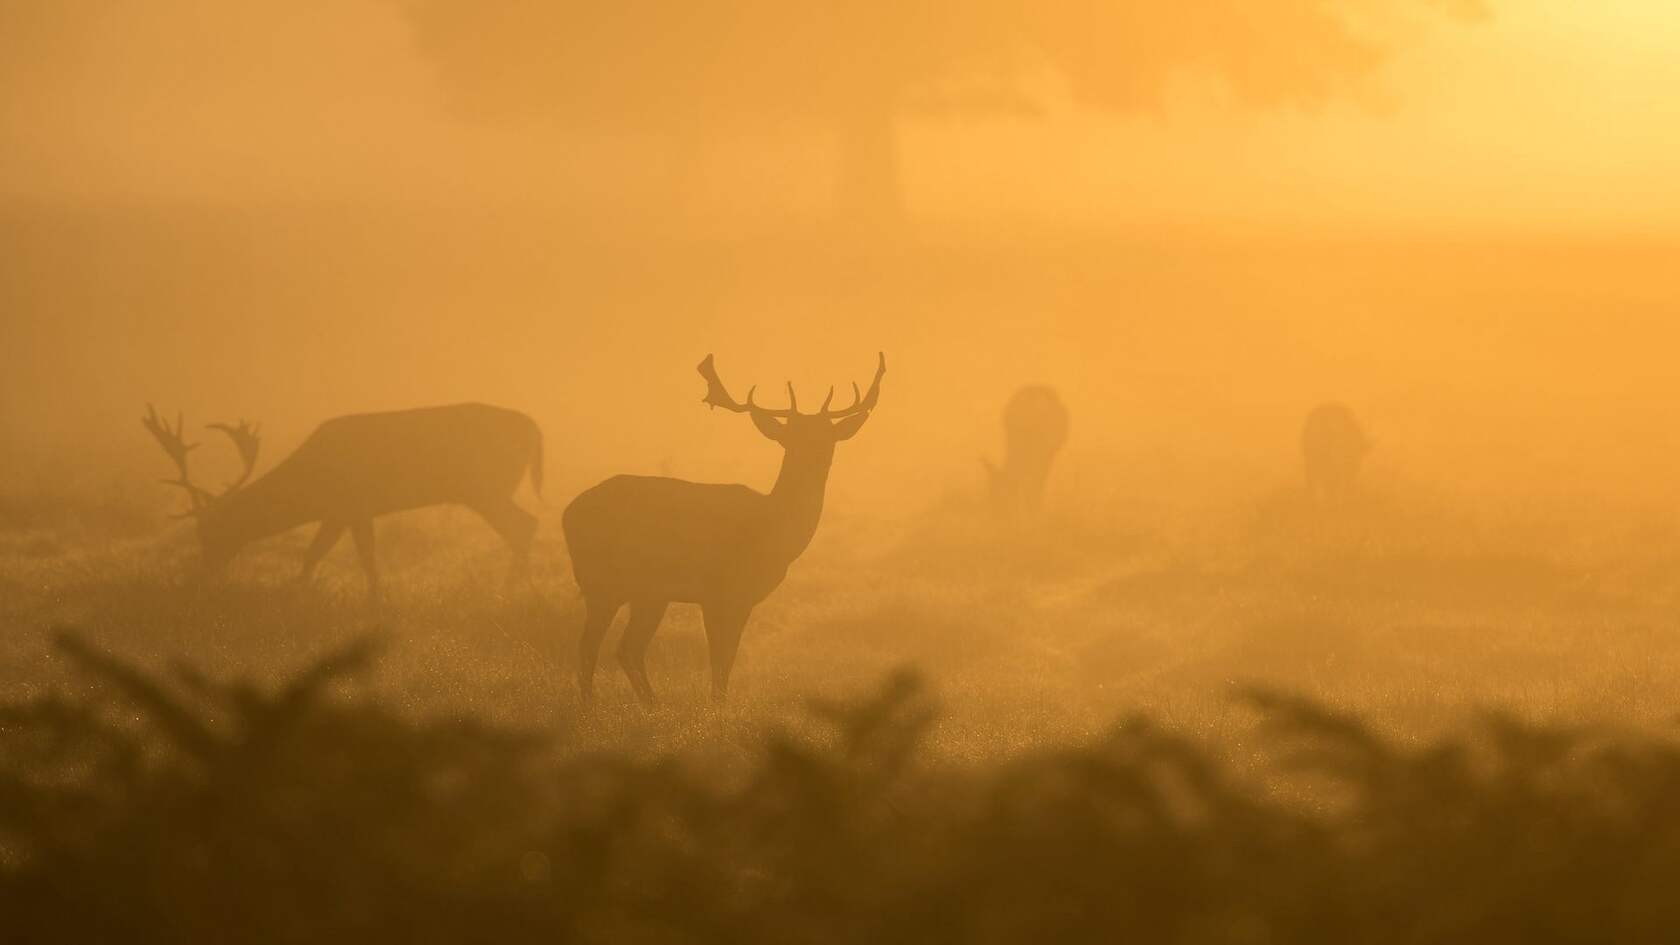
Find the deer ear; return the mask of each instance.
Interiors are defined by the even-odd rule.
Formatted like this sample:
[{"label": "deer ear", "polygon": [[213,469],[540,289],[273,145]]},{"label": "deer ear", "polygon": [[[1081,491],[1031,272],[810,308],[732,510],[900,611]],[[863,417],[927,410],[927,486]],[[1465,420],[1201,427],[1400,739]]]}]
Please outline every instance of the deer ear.
[{"label": "deer ear", "polygon": [[870,416],[869,412],[862,412],[845,418],[833,424],[831,428],[831,438],[836,442],[848,440],[858,432]]},{"label": "deer ear", "polygon": [[765,416],[755,411],[750,414],[752,421],[761,434],[772,441],[781,442],[786,425],[770,417]]}]

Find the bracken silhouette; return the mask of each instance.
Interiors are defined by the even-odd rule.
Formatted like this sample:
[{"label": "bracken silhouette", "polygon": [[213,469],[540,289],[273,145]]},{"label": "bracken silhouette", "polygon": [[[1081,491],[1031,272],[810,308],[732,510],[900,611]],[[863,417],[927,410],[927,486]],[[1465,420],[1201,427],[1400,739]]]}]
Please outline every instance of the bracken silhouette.
[{"label": "bracken silhouette", "polygon": [[1134,717],[1097,738],[998,761],[931,764],[922,748],[934,726],[934,704],[918,675],[902,671],[865,699],[813,704],[809,723],[765,732],[756,750],[725,772],[659,758],[570,749],[562,740],[470,722],[408,720],[357,694],[378,644],[358,639],[272,692],[178,668],[166,677],[143,672],[64,632],[58,650],[95,684],[0,708],[0,907],[9,941],[248,942],[698,942],[1165,942],[1544,943],[1671,940],[1680,918],[1671,880],[1680,868],[1680,745],[1667,736],[1536,725],[1488,714],[1431,745],[1400,746],[1357,718],[1283,692],[1249,691],[1259,735],[1241,758]]}]

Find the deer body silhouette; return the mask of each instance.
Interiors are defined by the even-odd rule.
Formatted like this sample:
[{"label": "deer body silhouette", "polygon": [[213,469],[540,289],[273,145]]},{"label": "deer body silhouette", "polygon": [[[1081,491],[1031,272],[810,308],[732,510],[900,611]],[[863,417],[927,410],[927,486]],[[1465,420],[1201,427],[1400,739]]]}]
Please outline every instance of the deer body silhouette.
[{"label": "deer body silhouette", "polygon": [[246,544],[310,522],[321,523],[302,564],[301,579],[310,579],[320,561],[348,529],[352,533],[373,599],[380,594],[372,521],[379,515],[434,505],[459,504],[474,510],[496,530],[515,552],[514,575],[524,574],[536,519],[513,503],[511,496],[528,470],[533,488],[541,495],[542,439],[539,427],[523,413],[479,404],[455,405],[338,417],[321,424],[294,452],[265,475],[247,483],[255,466],[260,440],[253,424],[210,425],[232,437],[246,467],[239,481],[217,495],[190,482],[186,457],[198,444],[185,443],[180,419],[173,429],[152,410],[143,422],[176,464],[181,477],[171,483],[186,489],[193,506],[183,517],[196,517],[206,569],[219,572]]},{"label": "deer body silhouette", "polygon": [[586,611],[577,671],[580,695],[586,703],[592,700],[594,674],[601,642],[618,611],[628,605],[631,613],[619,649],[619,661],[638,698],[646,705],[654,699],[645,668],[645,653],[671,602],[698,603],[702,609],[710,659],[714,700],[724,699],[741,635],[751,611],[781,583],[788,569],[811,542],[821,516],[826,485],[836,444],[856,434],[875,407],[885,366],[883,355],[867,396],[854,389],[854,404],[840,411],[829,411],[833,391],[816,414],[800,414],[791,384],[789,409],[771,410],[757,406],[750,391],[745,405],[733,400],[717,377],[710,355],[698,367],[709,384],[705,404],[749,415],[760,433],[782,446],[785,452],[780,474],[768,495],[741,485],[702,484],[662,477],[616,476],[582,493],[564,511],[562,522]]},{"label": "deer body silhouette", "polygon": [[1057,391],[1048,385],[1037,384],[1019,388],[1009,400],[1004,410],[1005,450],[1001,466],[986,462],[992,505],[995,512],[1006,516],[1035,511],[1041,507],[1051,469],[1057,456],[1066,444],[1069,430],[1069,415]]},{"label": "deer body silhouette", "polygon": [[1300,443],[1306,487],[1310,499],[1331,504],[1344,503],[1353,496],[1361,467],[1373,444],[1350,408],[1340,402],[1328,402],[1313,408],[1304,421]]}]

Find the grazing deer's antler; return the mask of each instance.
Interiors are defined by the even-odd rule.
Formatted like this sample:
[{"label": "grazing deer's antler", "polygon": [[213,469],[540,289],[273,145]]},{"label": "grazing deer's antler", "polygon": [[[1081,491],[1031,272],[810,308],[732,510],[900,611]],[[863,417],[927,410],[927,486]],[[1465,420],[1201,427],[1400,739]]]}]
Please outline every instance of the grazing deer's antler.
[{"label": "grazing deer's antler", "polygon": [[188,467],[189,452],[198,447],[198,443],[185,443],[184,438],[184,418],[178,414],[176,425],[172,429],[165,418],[160,418],[152,404],[147,404],[148,413],[142,420],[143,425],[154,437],[165,452],[174,462],[178,470],[178,480],[162,480],[168,484],[178,486],[187,492],[191,506],[189,511],[173,516],[177,518],[189,517],[199,512],[213,497],[205,490],[190,482]]},{"label": "grazing deer's antler", "polygon": [[[698,372],[707,380],[708,390],[702,402],[712,407],[721,407],[736,413],[750,412],[769,417],[788,418],[798,414],[796,396],[792,383],[788,384],[790,406],[785,409],[772,409],[759,406],[754,401],[755,387],[750,388],[745,403],[735,401],[729,394],[716,372],[712,355],[708,354],[697,367]],[[886,369],[884,353],[878,353],[878,368],[867,396],[853,381],[854,404],[838,411],[830,411],[834,392],[832,386],[817,416],[834,419],[871,411],[879,400],[879,386]]]},{"label": "grazing deer's antler", "polygon": [[163,482],[183,488],[189,496],[192,508],[173,517],[182,518],[197,515],[212,503],[240,488],[248,481],[255,468],[260,446],[259,426],[242,420],[237,425],[221,423],[206,425],[210,429],[220,430],[232,440],[245,468],[240,477],[218,494],[202,488],[191,481],[188,469],[189,453],[198,447],[200,443],[187,443],[184,439],[184,418],[179,414],[173,427],[148,403],[148,413],[141,421],[178,468],[178,478]]},{"label": "grazing deer's antler", "polygon": [[241,476],[223,491],[223,496],[243,486],[249,479],[255,467],[260,447],[260,426],[241,419],[237,425],[222,423],[209,424],[208,428],[223,432],[233,441],[244,466]]}]

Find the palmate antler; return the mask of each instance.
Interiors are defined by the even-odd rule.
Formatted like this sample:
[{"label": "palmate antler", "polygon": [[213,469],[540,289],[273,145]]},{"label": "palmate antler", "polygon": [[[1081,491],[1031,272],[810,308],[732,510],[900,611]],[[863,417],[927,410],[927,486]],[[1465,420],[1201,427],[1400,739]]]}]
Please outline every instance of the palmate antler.
[{"label": "palmate antler", "polygon": [[187,492],[191,506],[189,511],[175,516],[180,519],[196,514],[214,498],[209,493],[191,482],[188,470],[188,454],[201,444],[184,442],[184,419],[179,413],[176,424],[172,429],[165,418],[160,418],[152,404],[147,404],[147,417],[142,418],[143,425],[154,437],[174,462],[178,471],[178,478],[174,480],[161,480],[167,484],[178,486]]},{"label": "palmate antler", "polygon": [[224,423],[209,424],[207,428],[221,431],[233,441],[243,464],[243,471],[237,480],[225,488],[221,495],[225,495],[243,486],[249,479],[256,465],[260,448],[260,426],[241,419],[237,425]]},{"label": "palmate antler", "polygon": [[[787,383],[790,403],[787,409],[775,409],[759,406],[754,401],[755,386],[750,389],[745,403],[734,401],[716,372],[712,355],[708,354],[696,368],[707,382],[708,388],[702,403],[739,413],[751,412],[765,417],[786,418],[798,415],[796,395],[792,383]],[[878,367],[867,396],[862,393],[857,384],[853,382],[854,404],[837,411],[830,411],[835,389],[831,387],[821,408],[815,416],[833,420],[873,410],[879,400],[880,382],[886,370],[884,352],[878,354]]]},{"label": "palmate antler", "polygon": [[214,502],[240,488],[248,481],[255,468],[260,448],[259,426],[242,420],[237,424],[209,424],[208,428],[221,431],[233,441],[243,463],[243,471],[239,478],[220,493],[213,493],[191,482],[189,471],[189,454],[201,444],[184,441],[184,418],[179,413],[173,428],[149,403],[142,423],[176,465],[179,478],[162,482],[182,488],[187,492],[191,506],[189,510],[173,517],[182,518],[197,515]]}]

